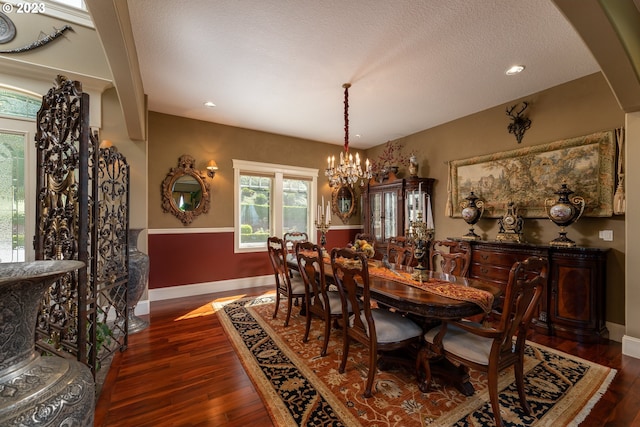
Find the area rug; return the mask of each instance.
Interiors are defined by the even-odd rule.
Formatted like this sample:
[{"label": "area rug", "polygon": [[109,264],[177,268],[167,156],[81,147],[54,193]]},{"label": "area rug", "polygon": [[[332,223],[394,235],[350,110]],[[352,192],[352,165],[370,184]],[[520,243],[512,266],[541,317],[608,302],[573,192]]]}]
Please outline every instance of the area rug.
[{"label": "area rug", "polygon": [[[309,342],[303,343],[305,319],[295,307],[288,328],[283,326],[286,307],[282,301],[277,320],[273,318],[274,296],[266,295],[261,297],[214,303],[214,308],[246,371],[258,390],[276,426],[494,426],[494,418],[490,407],[485,374],[471,370],[471,380],[476,392],[468,398],[444,380],[435,378],[428,394],[420,391],[413,373],[400,368],[376,372],[372,398],[362,397],[367,372],[367,350],[359,344],[352,344],[345,374],[337,373],[341,359],[342,339],[341,330],[332,329],[327,356],[320,357],[323,335],[323,325],[320,319],[313,318]],[[617,371],[528,341],[526,350],[525,373],[525,390],[533,413],[528,417],[520,407],[512,369],[503,370],[499,379],[501,413],[505,426],[578,426],[606,390]]]}]

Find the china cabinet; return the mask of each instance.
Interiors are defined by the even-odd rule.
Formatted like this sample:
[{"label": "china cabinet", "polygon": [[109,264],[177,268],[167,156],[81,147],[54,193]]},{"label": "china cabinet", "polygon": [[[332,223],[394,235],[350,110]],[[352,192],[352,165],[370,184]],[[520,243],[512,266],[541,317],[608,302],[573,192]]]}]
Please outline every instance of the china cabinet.
[{"label": "china cabinet", "polygon": [[[407,178],[399,178],[391,171],[389,177],[381,182],[373,178],[364,189],[363,198],[364,232],[372,237],[376,253],[376,258],[380,258],[385,253],[388,240],[393,237],[404,236],[410,220],[415,220],[419,209],[422,213],[422,219],[426,221],[427,210],[426,208],[432,191],[434,179],[413,177]],[[423,195],[419,201],[419,194]]]}]

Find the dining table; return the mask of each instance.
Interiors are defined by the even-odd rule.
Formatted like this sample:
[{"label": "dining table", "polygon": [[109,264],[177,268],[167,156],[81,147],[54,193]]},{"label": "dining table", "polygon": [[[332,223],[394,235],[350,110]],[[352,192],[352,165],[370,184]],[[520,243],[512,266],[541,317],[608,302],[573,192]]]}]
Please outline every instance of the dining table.
[{"label": "dining table", "polygon": [[[488,313],[500,303],[501,287],[493,283],[477,279],[452,275],[430,270],[422,271],[421,280],[411,279],[416,267],[411,267],[393,264],[383,264],[380,260],[369,259],[367,263],[369,274],[369,287],[371,298],[380,305],[404,313],[426,329],[434,326],[444,320],[458,320]],[[418,365],[431,370],[427,373],[418,373],[418,383],[420,390],[427,393],[432,375],[444,378],[454,384],[466,396],[474,394],[474,389],[469,380],[468,369],[462,366],[456,366],[430,349],[423,346],[415,357],[424,359],[418,361]],[[333,284],[333,273],[329,259],[325,256],[324,261],[325,276],[328,284]],[[290,269],[299,270],[297,261],[292,256],[287,262]]]}]

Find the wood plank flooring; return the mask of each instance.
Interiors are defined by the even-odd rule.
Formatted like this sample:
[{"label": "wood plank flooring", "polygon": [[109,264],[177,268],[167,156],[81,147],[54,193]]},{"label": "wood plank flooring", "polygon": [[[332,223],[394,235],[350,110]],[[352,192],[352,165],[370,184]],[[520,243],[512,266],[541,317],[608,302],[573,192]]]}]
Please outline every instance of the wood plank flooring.
[{"label": "wood plank flooring", "polygon": [[[129,348],[115,357],[96,406],[95,427],[192,426],[252,426],[269,427],[273,424],[258,394],[243,368],[211,307],[211,302],[217,299],[245,295],[241,290],[154,302],[151,306],[150,326],[143,331],[129,336]],[[607,391],[581,426],[640,426],[640,360],[621,355],[621,343],[595,344],[581,344],[573,341],[533,334],[530,338],[536,342],[617,369],[618,373]],[[273,288],[246,289],[246,295],[258,295]]]}]

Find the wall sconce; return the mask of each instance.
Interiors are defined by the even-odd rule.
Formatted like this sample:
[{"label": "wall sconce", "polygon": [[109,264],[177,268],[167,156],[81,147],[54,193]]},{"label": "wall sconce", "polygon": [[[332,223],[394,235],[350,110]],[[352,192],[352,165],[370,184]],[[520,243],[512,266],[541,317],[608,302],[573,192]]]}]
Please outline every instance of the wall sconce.
[{"label": "wall sconce", "polygon": [[207,165],[206,170],[207,168],[207,174],[210,178],[214,178],[215,174],[218,169],[217,163],[214,160],[210,160]]}]

